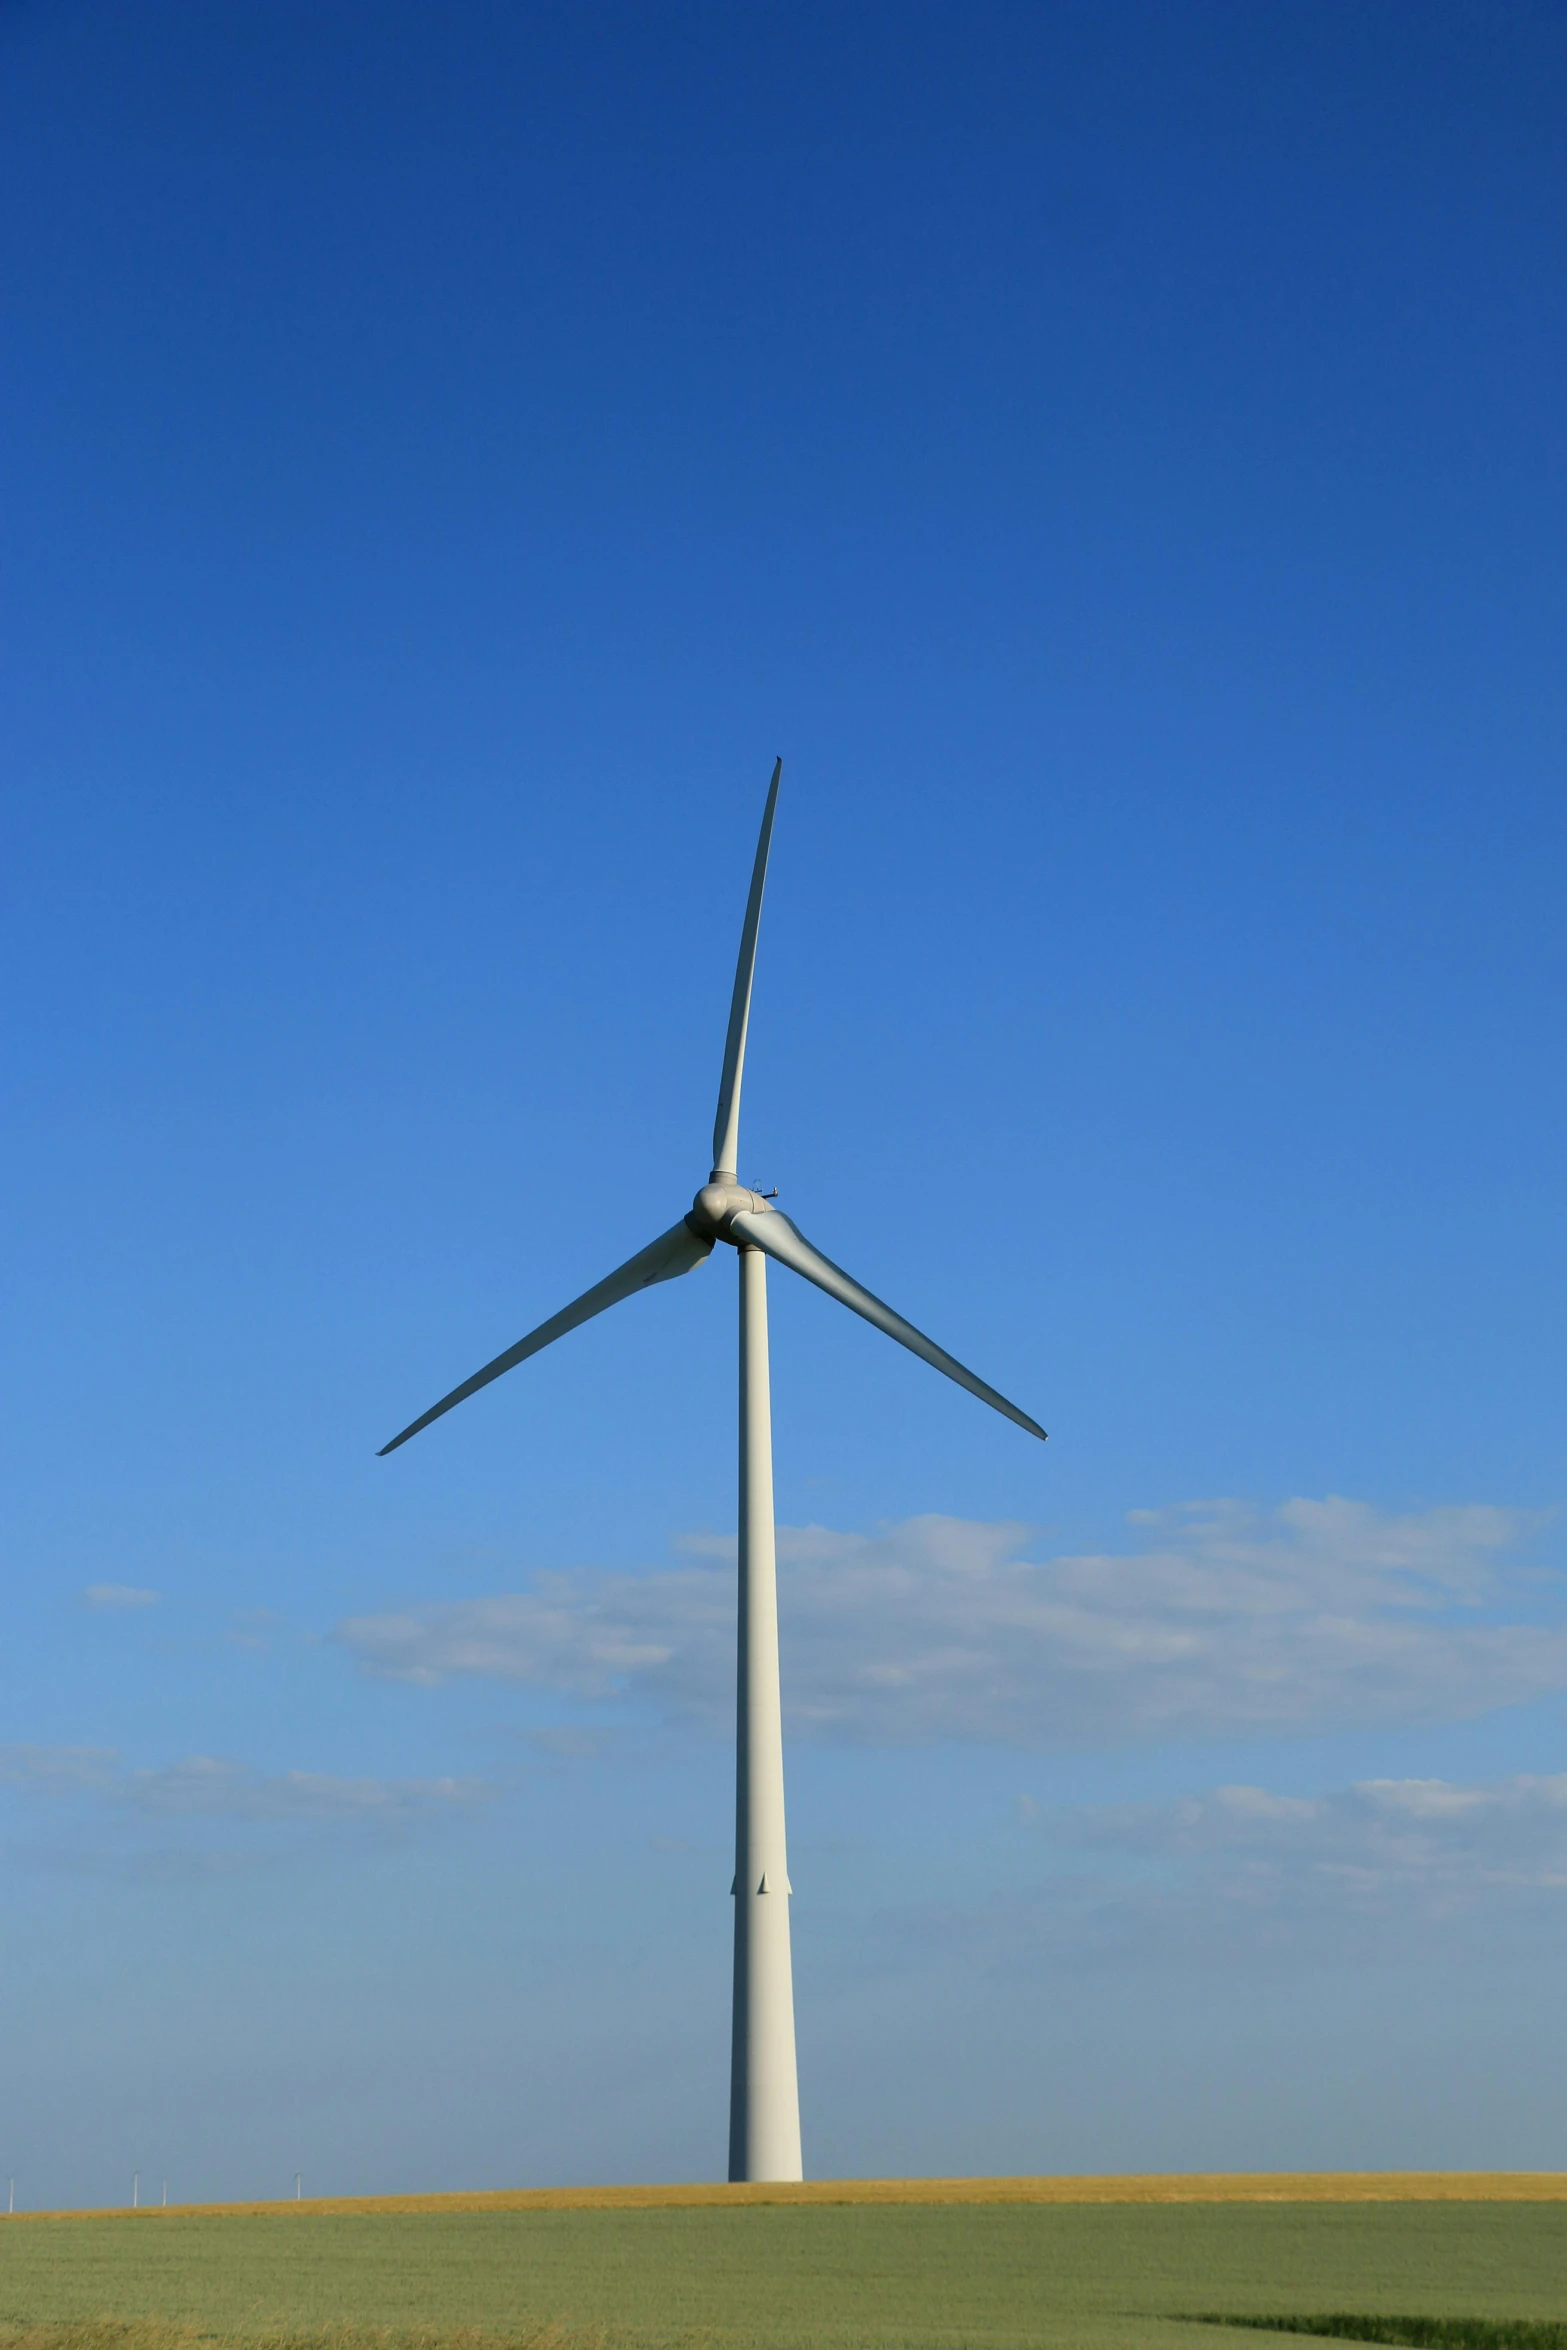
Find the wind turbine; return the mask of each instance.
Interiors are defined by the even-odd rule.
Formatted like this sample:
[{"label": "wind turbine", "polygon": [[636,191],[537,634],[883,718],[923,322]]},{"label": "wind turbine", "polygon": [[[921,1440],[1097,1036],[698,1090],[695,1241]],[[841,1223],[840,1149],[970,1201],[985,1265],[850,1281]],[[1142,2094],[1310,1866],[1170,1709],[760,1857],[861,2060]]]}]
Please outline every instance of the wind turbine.
[{"label": "wind turbine", "polygon": [[730,2180],[788,2181],[802,2178],[789,1922],[778,1645],[765,1267],[769,1257],[801,1275],[1038,1439],[1045,1430],[813,1247],[784,1213],[738,1180],[740,1096],[758,932],[781,770],[778,760],[768,790],[740,943],[714,1130],[712,1168],[689,1213],[634,1257],[447,1394],[381,1449],[383,1458],[461,1402],[570,1331],[636,1292],[696,1269],[721,1241],[737,1250],[739,1273],[739,1527],[735,1914],[729,2169]]}]

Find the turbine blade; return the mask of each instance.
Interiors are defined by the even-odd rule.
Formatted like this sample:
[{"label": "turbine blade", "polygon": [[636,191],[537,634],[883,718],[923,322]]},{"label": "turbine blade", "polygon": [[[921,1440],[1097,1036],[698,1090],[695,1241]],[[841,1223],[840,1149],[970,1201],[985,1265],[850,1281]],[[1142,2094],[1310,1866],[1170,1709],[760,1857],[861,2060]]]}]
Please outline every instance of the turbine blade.
[{"label": "turbine blade", "polygon": [[737,965],[713,1138],[713,1169],[738,1181],[738,1138],[741,1084],[761,908],[781,770],[781,757],[776,761],[767,797],[753,871]]},{"label": "turbine blade", "polygon": [[1045,1441],[1047,1431],[814,1248],[781,1210],[735,1213],[726,1230],[740,1246],[752,1245],[807,1279],[1031,1434]]},{"label": "turbine blade", "polygon": [[381,1448],[378,1458],[389,1454],[463,1400],[581,1324],[639,1290],[690,1271],[710,1255],[713,1242],[699,1237],[684,1220],[453,1390]]}]

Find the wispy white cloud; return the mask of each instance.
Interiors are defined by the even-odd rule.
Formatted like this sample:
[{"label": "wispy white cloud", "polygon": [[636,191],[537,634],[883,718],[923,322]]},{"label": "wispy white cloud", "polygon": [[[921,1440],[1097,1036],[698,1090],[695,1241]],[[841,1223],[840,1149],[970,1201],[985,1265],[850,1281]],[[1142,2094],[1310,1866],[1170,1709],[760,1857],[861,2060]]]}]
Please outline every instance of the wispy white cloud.
[{"label": "wispy white cloud", "polygon": [[221,1818],[231,1820],[336,1823],[390,1822],[483,1802],[494,1792],[488,1783],[474,1778],[388,1779],[342,1776],[293,1770],[269,1776],[240,1763],[206,1756],[193,1756],[161,1769],[132,1771],[115,1784],[116,1798],[130,1809],[148,1816]]},{"label": "wispy white cloud", "polygon": [[460,1601],[350,1619],[337,1632],[364,1667],[380,1676],[428,1684],[463,1676],[479,1676],[590,1699],[610,1697],[636,1684],[664,1690],[677,1710],[702,1712],[721,1689],[735,1640],[734,1574],[703,1564],[645,1576],[572,1569],[542,1573],[528,1592]]},{"label": "wispy white cloud", "polygon": [[13,1743],[0,1746],[0,1784],[36,1794],[73,1795],[101,1790],[112,1783],[119,1758],[112,1749],[81,1746]]},{"label": "wispy white cloud", "polygon": [[1409,1898],[1443,1907],[1490,1898],[1503,1888],[1567,1892],[1567,1775],[1550,1773],[1466,1786],[1429,1778],[1371,1780],[1315,1798],[1280,1796],[1255,1786],[1233,1785],[1168,1805],[1092,1809],[1040,1814],[1043,1829],[1054,1841],[1081,1849],[1220,1866],[1221,1873],[1238,1871],[1253,1891],[1271,1878],[1304,1877],[1349,1899]]},{"label": "wispy white cloud", "polygon": [[1025,1817],[1041,1863],[1031,1881],[966,1912],[934,1906],[892,1925],[983,1949],[994,1962],[1036,1963],[1046,1952],[1069,1963],[1123,1956],[1199,1957],[1204,1964],[1298,1957],[1358,1963],[1414,1954],[1435,1960],[1481,1942],[1488,1952],[1556,1949],[1567,1917],[1567,1773],[1465,1785],[1430,1779],[1380,1779],[1306,1798],[1248,1785],[1226,1786],[1174,1803],[1064,1810],[1036,1807]]},{"label": "wispy white cloud", "polygon": [[[1524,1570],[1516,1553],[1542,1521],[1526,1512],[1473,1504],[1398,1515],[1335,1498],[1291,1501],[1267,1514],[1223,1502],[1135,1516],[1135,1549],[1029,1560],[1026,1527],[925,1516],[868,1536],[821,1528],[779,1529],[780,1603],[786,1707],[793,1732],[878,1744],[962,1738],[1027,1746],[1456,1720],[1567,1688],[1567,1622],[1561,1578]],[[526,1591],[351,1618],[337,1632],[368,1672],[422,1683],[476,1675],[595,1701],[638,1696],[669,1717],[722,1727],[732,1706],[734,1615],[732,1544],[688,1544],[686,1564],[642,1575],[579,1569],[540,1574]]]},{"label": "wispy white cloud", "polygon": [[481,1803],[495,1791],[488,1782],[474,1778],[390,1779],[342,1776],[294,1770],[269,1775],[237,1761],[197,1755],[160,1768],[128,1769],[113,1749],[69,1746],[13,1745],[0,1747],[0,1784],[34,1795],[92,1797],[119,1814],[162,1819],[219,1819],[242,1822],[351,1823],[395,1822]]},{"label": "wispy white cloud", "polygon": [[99,1582],[88,1585],[81,1594],[81,1603],[86,1609],[96,1612],[119,1612],[139,1610],[158,1604],[161,1596],[157,1591],[111,1582]]},{"label": "wispy white cloud", "polygon": [[273,1652],[284,1629],[285,1620],[279,1611],[268,1608],[256,1608],[238,1613],[224,1636],[229,1644],[254,1655],[268,1655]]}]

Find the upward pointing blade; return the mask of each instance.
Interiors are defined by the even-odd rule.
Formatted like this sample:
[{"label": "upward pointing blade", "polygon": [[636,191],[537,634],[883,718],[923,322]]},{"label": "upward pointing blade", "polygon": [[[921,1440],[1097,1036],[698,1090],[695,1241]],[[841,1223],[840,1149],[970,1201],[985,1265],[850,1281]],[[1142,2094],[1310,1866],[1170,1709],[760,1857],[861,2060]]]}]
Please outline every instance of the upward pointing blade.
[{"label": "upward pointing blade", "polygon": [[807,1279],[1031,1434],[1045,1441],[1047,1432],[1026,1414],[974,1374],[813,1247],[781,1210],[736,1213],[726,1227],[737,1244],[754,1246]]},{"label": "upward pointing blade", "polygon": [[700,1238],[684,1220],[457,1387],[380,1449],[382,1458],[462,1401],[571,1330],[639,1290],[690,1271],[711,1253],[712,1241]]},{"label": "upward pointing blade", "polygon": [[745,916],[733,992],[713,1141],[713,1170],[737,1181],[740,1095],[759,923],[781,768],[781,757],[776,761],[766,802]]}]

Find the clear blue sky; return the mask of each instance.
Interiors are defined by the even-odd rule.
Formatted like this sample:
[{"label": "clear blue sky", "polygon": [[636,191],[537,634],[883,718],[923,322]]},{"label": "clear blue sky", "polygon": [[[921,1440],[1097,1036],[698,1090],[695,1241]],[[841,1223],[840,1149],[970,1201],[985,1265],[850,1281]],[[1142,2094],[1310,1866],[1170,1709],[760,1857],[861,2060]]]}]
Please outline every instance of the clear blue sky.
[{"label": "clear blue sky", "polygon": [[775,1413],[802,2087],[808,2172],[1567,2162],[1558,1968],[1567,1877],[1562,1321],[1567,20],[1558,6],[89,6],[0,14],[6,1224],[0,2159],[26,2204],[118,2199],[134,2167],[187,2196],[717,2174],[726,2106],[734,1293],[728,1260],[617,1311],[385,1462],[374,1448],[435,1396],[673,1220],[703,1177],[745,879],[772,757],[786,759],[748,1062],[744,1163],[820,1244],[1048,1425],[1043,1450],[799,1284],[773,1279]]}]

